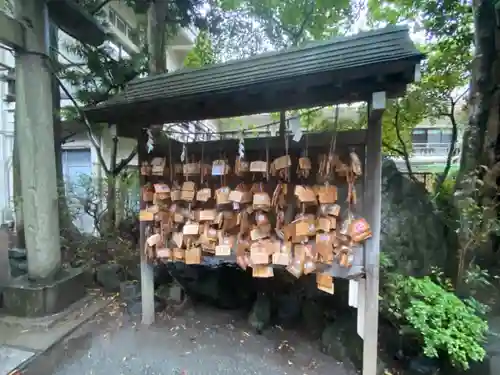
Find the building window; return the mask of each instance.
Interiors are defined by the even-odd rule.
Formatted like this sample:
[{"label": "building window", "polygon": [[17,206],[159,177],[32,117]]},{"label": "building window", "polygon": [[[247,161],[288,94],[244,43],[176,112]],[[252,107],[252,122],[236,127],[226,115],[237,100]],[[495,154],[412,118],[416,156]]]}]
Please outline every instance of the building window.
[{"label": "building window", "polygon": [[117,18],[117,13],[110,9],[109,12],[109,22],[114,26],[116,26]]},{"label": "building window", "polygon": [[120,18],[117,18],[116,25],[117,29],[123,33],[126,34],[126,25],[124,21]]},{"label": "building window", "polygon": [[427,141],[427,137],[426,130],[424,129],[414,129],[412,135],[412,142],[415,143],[426,143]]},{"label": "building window", "polygon": [[108,13],[108,19],[111,25],[112,25],[125,35],[136,45],[138,45],[138,35],[130,25],[119,15],[114,10],[110,9]]},{"label": "building window", "polygon": [[452,130],[450,129],[443,129],[441,135],[441,142],[443,143],[450,144],[452,141]]},{"label": "building window", "polygon": [[441,129],[428,129],[427,132],[427,143],[441,143]]},{"label": "building window", "polygon": [[137,31],[132,28],[133,27],[128,26],[127,29],[127,36],[134,44],[138,46],[140,43],[139,39],[139,35]]},{"label": "building window", "polygon": [[449,144],[452,139],[452,129],[414,129],[412,135],[412,142],[415,144]]}]

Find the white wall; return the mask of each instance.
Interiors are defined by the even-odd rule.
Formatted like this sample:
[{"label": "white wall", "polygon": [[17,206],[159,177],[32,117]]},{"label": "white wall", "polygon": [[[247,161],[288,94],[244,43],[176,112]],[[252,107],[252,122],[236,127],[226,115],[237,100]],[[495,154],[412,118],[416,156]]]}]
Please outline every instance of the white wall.
[{"label": "white wall", "polygon": [[[13,217],[13,201],[12,158],[12,154],[14,139],[14,105],[6,103],[4,99],[8,91],[6,82],[0,80],[0,222],[11,221]],[[7,50],[0,45],[0,76],[7,72],[2,66],[14,67],[14,58],[11,52]]]}]

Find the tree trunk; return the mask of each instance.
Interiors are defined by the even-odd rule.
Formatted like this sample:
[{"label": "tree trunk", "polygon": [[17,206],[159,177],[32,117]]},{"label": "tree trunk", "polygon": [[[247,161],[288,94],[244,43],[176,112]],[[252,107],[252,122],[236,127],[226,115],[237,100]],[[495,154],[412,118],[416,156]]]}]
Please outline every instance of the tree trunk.
[{"label": "tree trunk", "polygon": [[147,35],[149,59],[149,73],[154,74],[161,73],[167,70],[166,57],[166,16],[168,8],[168,4],[166,0],[155,0],[151,2],[148,11],[148,24]]},{"label": "tree trunk", "polygon": [[116,223],[116,188],[117,166],[118,143],[119,141],[116,132],[112,136],[112,146],[110,156],[109,172],[106,177],[107,189],[106,201],[107,213],[107,221],[106,225],[107,235],[110,235],[114,233],[117,226]]},{"label": "tree trunk", "polygon": [[116,179],[112,172],[107,177],[107,200],[106,198],[107,212],[106,235],[110,236],[114,233],[117,226],[116,221]]},{"label": "tree trunk", "polygon": [[[57,78],[53,75],[52,80],[53,114],[54,128],[54,148],[56,164],[56,172],[58,192],[59,218],[60,229],[63,235],[77,230],[73,224],[66,198],[66,193],[62,163],[62,124],[60,114],[60,100],[61,102],[60,90]],[[50,31],[50,50],[49,52],[51,60],[57,62],[58,60],[57,52],[58,46],[58,30],[57,26],[51,23],[49,33]]]},{"label": "tree trunk", "polygon": [[[500,161],[499,118],[500,98],[498,89],[500,82],[500,61],[497,47],[498,31],[497,27],[495,5],[493,0],[474,0],[473,5],[475,32],[475,56],[472,66],[472,76],[470,84],[469,120],[464,133],[461,159],[455,194],[455,202],[460,212],[466,212],[475,204],[482,206],[495,204],[495,197],[478,190],[477,181],[485,177],[485,171],[480,167],[484,165],[489,170]],[[458,267],[456,281],[458,290],[462,286],[466,270],[470,265],[478,250],[478,244],[472,244],[470,223],[465,219],[466,215],[460,215]],[[471,197],[475,197],[475,201],[470,201]]]}]

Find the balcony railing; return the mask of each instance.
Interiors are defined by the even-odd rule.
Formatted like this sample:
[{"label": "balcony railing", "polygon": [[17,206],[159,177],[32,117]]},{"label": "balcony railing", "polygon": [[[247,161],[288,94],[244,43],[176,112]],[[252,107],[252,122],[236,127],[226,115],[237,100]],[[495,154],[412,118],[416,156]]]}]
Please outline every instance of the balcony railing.
[{"label": "balcony railing", "polygon": [[[450,148],[450,143],[413,143],[412,148],[413,146],[413,156],[447,156],[449,152]],[[454,156],[459,154],[459,147],[455,147]]]}]

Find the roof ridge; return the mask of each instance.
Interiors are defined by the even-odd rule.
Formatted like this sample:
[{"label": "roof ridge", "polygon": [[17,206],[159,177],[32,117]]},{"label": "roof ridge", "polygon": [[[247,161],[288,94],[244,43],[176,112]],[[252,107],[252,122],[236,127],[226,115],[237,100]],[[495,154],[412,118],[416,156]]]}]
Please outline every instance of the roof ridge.
[{"label": "roof ridge", "polygon": [[333,37],[327,40],[315,41],[311,41],[302,46],[292,47],[279,51],[272,51],[266,52],[244,59],[234,59],[226,62],[209,65],[197,68],[182,68],[176,71],[156,74],[151,76],[134,79],[128,84],[131,86],[142,83],[162,79],[166,76],[172,77],[196,71],[201,71],[241,63],[242,61],[247,62],[263,59],[285,54],[293,53],[299,51],[304,51],[342,43],[349,42],[381,35],[388,35],[392,33],[407,33],[409,29],[407,25],[388,25],[387,27],[372,30],[362,31],[352,35],[339,36]]}]

